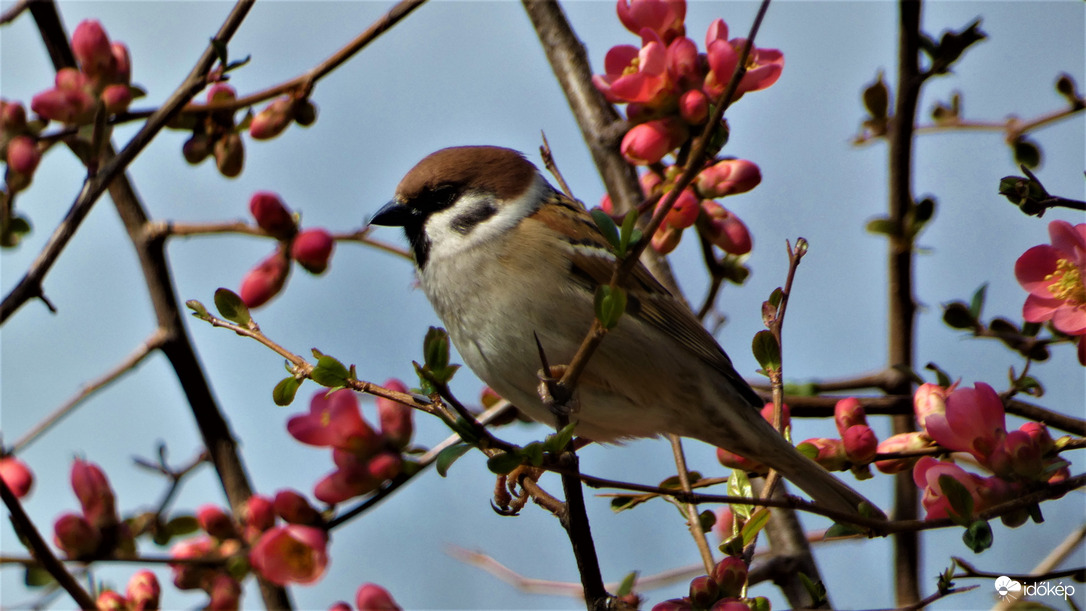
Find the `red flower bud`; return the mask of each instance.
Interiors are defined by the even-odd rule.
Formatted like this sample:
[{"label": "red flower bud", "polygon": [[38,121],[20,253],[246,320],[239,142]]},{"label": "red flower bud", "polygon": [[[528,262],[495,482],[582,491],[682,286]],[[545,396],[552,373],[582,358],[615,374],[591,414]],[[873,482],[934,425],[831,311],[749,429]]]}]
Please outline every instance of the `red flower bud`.
[{"label": "red flower bud", "polygon": [[258,140],[264,140],[274,138],[283,132],[293,119],[294,100],[288,96],[276,99],[254,116],[250,124],[249,131],[251,137]]},{"label": "red flower bud", "polygon": [[159,609],[159,602],[161,591],[157,578],[154,573],[148,570],[142,570],[137,572],[131,577],[126,590],[129,611],[151,611]]},{"label": "red flower bud", "polygon": [[25,109],[20,102],[12,102],[0,99],[0,132],[7,134],[18,134],[23,132],[27,126],[27,122]]},{"label": "red flower bud", "polygon": [[843,433],[842,440],[847,458],[855,465],[865,465],[871,462],[877,451],[878,441],[872,429],[865,424],[858,424],[850,427]]},{"label": "red flower bud", "polygon": [[[797,446],[805,455],[811,455],[807,452],[815,453],[813,459],[824,468],[831,471],[844,470],[849,461],[843,443],[840,439],[822,438],[812,438],[804,441]],[[808,445],[813,451],[803,448]]]},{"label": "red flower bud", "polygon": [[751,611],[750,606],[742,600],[735,598],[727,598],[719,601],[712,606],[709,611]]},{"label": "red flower bud", "polygon": [[249,209],[259,227],[272,236],[278,239],[285,239],[296,233],[296,226],[295,221],[290,212],[278,195],[271,192],[261,191],[253,194],[250,200]]},{"label": "red flower bud", "polygon": [[367,474],[371,477],[378,481],[383,481],[392,479],[401,473],[403,462],[402,457],[398,454],[390,452],[382,452],[371,458],[367,465]]},{"label": "red flower bud", "polygon": [[922,429],[926,427],[926,418],[932,414],[945,414],[946,408],[945,402],[947,397],[956,387],[956,383],[945,389],[935,384],[926,383],[919,386],[914,394],[914,411],[918,424]]},{"label": "red flower bud", "polygon": [[100,592],[96,600],[96,606],[98,611],[128,611],[127,602],[123,596],[112,590],[107,589]]},{"label": "red flower bud", "polygon": [[115,61],[108,36],[98,20],[84,20],[74,30],[71,42],[73,52],[83,72],[92,77],[105,74],[112,74]]},{"label": "red flower bud", "polygon": [[768,472],[768,468],[761,464],[752,460],[729,451],[722,448],[717,448],[716,453],[718,460],[723,466],[744,471],[764,474]]},{"label": "red flower bud", "polygon": [[[767,403],[761,410],[761,414],[764,419],[771,424],[774,424],[774,403]],[[787,404],[782,404],[781,417],[784,430],[787,430],[790,426],[790,409]]]},{"label": "red flower bud", "polygon": [[[929,447],[932,442],[923,432],[910,432],[891,436],[878,445],[877,452],[882,454],[920,450]],[[912,469],[919,457],[878,460],[875,464],[879,471],[889,474],[901,472]]]},{"label": "red flower bud", "polygon": [[117,524],[118,519],[115,507],[115,496],[104,473],[97,465],[77,458],[73,463],[71,471],[71,485],[82,507],[84,516],[96,529]]},{"label": "red flower bud", "polygon": [[277,492],[274,501],[274,507],[277,514],[287,523],[315,526],[323,525],[323,519],[317,510],[310,505],[307,499],[296,491],[285,489]]},{"label": "red flower bud", "polygon": [[759,184],[761,180],[760,170],[757,165],[749,161],[741,159],[727,159],[718,162],[702,170],[695,179],[695,186],[702,197],[708,199],[743,193],[751,190]]},{"label": "red flower bud", "polygon": [[218,506],[212,505],[203,505],[196,511],[196,518],[201,528],[211,536],[219,540],[223,540],[237,537],[238,533],[232,517]]},{"label": "red flower bud", "polygon": [[207,135],[201,133],[199,134],[194,134],[184,143],[182,151],[184,157],[189,164],[198,164],[208,157],[211,153],[211,142]]},{"label": "red flower bud", "polygon": [[745,562],[740,558],[732,556],[726,556],[714,568],[712,577],[718,585],[720,595],[727,597],[738,597],[747,581],[748,568]]},{"label": "red flower bud", "polygon": [[108,113],[118,113],[127,109],[132,100],[131,88],[126,84],[114,84],[105,87],[101,95],[102,101]]},{"label": "red flower bud", "polygon": [[129,84],[131,72],[131,63],[129,51],[126,45],[120,42],[113,42],[111,45],[111,52],[114,60],[113,69],[114,70],[113,77],[114,82],[124,84]]},{"label": "red flower bud", "polygon": [[334,240],[330,233],[323,229],[308,229],[300,232],[291,243],[291,257],[296,261],[308,272],[318,274],[324,272],[328,265],[334,246]]},{"label": "red flower bud", "polygon": [[[381,430],[381,434],[397,448],[402,450],[409,445],[413,432],[413,415],[414,409],[390,399],[378,397],[376,402]],[[390,379],[385,382],[384,386],[389,389],[401,392],[408,392],[407,386],[397,379]]]},{"label": "red flower bud", "polygon": [[667,154],[681,145],[689,135],[687,128],[681,121],[675,118],[664,118],[636,125],[630,129],[624,137],[620,147],[622,154],[627,161],[636,165],[648,165],[658,162]]},{"label": "red flower bud", "polygon": [[713,604],[719,596],[720,589],[718,585],[712,577],[704,575],[692,580],[689,585],[689,597],[692,604],[697,608],[705,608]]},{"label": "red flower bud", "polygon": [[242,513],[242,519],[247,528],[259,531],[263,531],[273,527],[275,520],[275,513],[273,500],[261,495],[253,495],[248,500]]},{"label": "red flower bud", "polygon": [[676,249],[682,237],[682,230],[665,224],[660,226],[652,238],[651,243],[652,247],[660,254],[668,254]]},{"label": "red flower bud", "polygon": [[[699,201],[692,189],[687,188],[680,193],[674,204],[668,212],[664,223],[669,226],[680,230],[692,226],[696,220],[700,209]],[[663,202],[663,197],[657,205],[657,209]]]},{"label": "red flower bud", "polygon": [[844,432],[854,425],[866,424],[865,413],[858,399],[852,397],[848,397],[837,402],[835,406],[835,423],[839,434],[844,435]]},{"label": "red flower bud", "polygon": [[239,292],[241,298],[249,308],[255,308],[263,305],[280,292],[285,284],[290,268],[289,261],[281,249],[277,249],[274,253],[261,262],[246,275],[242,282]]},{"label": "red flower bud", "polygon": [[706,237],[714,244],[729,254],[740,255],[748,253],[752,250],[752,239],[746,227],[738,217],[714,201],[708,200],[702,202],[702,206],[710,219],[705,231]]},{"label": "red flower bud", "polygon": [[69,558],[80,559],[92,557],[97,551],[102,541],[100,531],[96,528],[85,518],[75,514],[69,513],[61,516],[54,524],[54,542]]},{"label": "red flower bud", "polygon": [[361,586],[357,591],[355,601],[359,611],[401,611],[401,609],[387,590],[375,584],[367,583]]},{"label": "red flower bud", "polygon": [[244,165],[244,144],[239,134],[230,132],[214,142],[213,153],[218,169],[223,176],[230,178],[237,177],[242,172]]},{"label": "red flower bud", "polygon": [[0,477],[17,498],[23,498],[29,493],[33,485],[34,478],[32,473],[25,463],[18,459],[12,456],[8,456],[0,458]]},{"label": "red flower bud", "polygon": [[704,123],[708,117],[709,113],[709,101],[707,96],[699,90],[693,89],[684,93],[679,100],[679,112],[684,121],[694,126],[700,125]]},{"label": "red flower bud", "polygon": [[220,574],[215,576],[209,589],[210,600],[206,609],[209,611],[233,611],[240,608],[240,599],[242,591],[240,583],[234,578],[224,574]]}]

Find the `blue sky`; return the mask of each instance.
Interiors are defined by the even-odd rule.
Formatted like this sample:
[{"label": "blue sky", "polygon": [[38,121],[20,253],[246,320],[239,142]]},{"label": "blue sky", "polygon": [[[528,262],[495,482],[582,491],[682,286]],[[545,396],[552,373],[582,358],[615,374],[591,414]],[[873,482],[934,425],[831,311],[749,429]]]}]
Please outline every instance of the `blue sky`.
[{"label": "blue sky", "polygon": [[[399,178],[423,155],[450,144],[495,144],[523,150],[534,158],[542,129],[573,192],[592,206],[604,190],[520,3],[440,2],[426,5],[316,87],[317,123],[265,143],[247,143],[246,170],[238,180],[223,179],[210,165],[188,166],[179,153],[185,134],[166,131],[129,169],[151,217],[182,222],[245,219],[249,196],[256,190],[275,190],[311,225],[338,231],[357,228],[390,197]],[[748,284],[724,289],[719,305],[729,320],[718,336],[742,374],[755,378],[748,340],[760,327],[759,305],[785,277],[784,241],[804,236],[812,247],[799,272],[785,328],[786,376],[796,380],[843,377],[877,370],[885,364],[885,241],[864,231],[865,223],[886,210],[886,149],[879,143],[857,148],[848,144],[863,118],[859,92],[881,69],[894,76],[896,8],[890,2],[785,2],[770,6],[758,45],[781,49],[787,61],[780,81],[768,90],[747,95],[727,113],[733,132],[725,153],[758,162],[765,180],[755,191],[725,202],[749,225],[755,241]],[[488,509],[493,480],[479,455],[468,455],[443,480],[431,472],[334,536],[330,572],[318,586],[293,589],[299,608],[325,608],[369,580],[387,586],[405,608],[581,608],[571,599],[523,594],[445,553],[449,545],[481,551],[527,577],[576,582],[574,561],[557,521],[531,505],[517,518],[501,518]],[[1081,213],[1055,210],[1041,220],[1027,218],[995,193],[999,177],[1018,172],[998,132],[922,136],[916,145],[915,193],[938,198],[937,216],[919,242],[927,251],[917,257],[918,365],[934,361],[968,384],[982,380],[1004,389],[1007,369],[1021,362],[995,342],[966,339],[940,322],[940,304],[967,297],[988,282],[988,314],[1017,318],[1025,295],[1013,277],[1014,260],[1029,247],[1046,242],[1048,220],[1086,221]],[[0,405],[4,440],[10,443],[56,406],[130,353],[153,329],[153,317],[124,230],[107,200],[99,203],[45,282],[45,290],[60,312],[52,316],[38,302],[25,305],[0,331]],[[318,278],[295,272],[285,293],[256,314],[264,331],[299,354],[314,346],[356,366],[364,380],[411,379],[426,328],[439,322],[413,281],[408,262],[371,249],[340,244],[328,274]],[[925,8],[924,23],[929,34],[963,27],[979,15],[990,39],[970,50],[953,75],[932,81],[920,103],[922,116],[957,89],[969,119],[1031,118],[1063,106],[1052,84],[1065,71],[1086,88],[1083,3],[1069,2],[933,2]],[[131,456],[152,456],[157,439],[167,441],[173,461],[185,462],[199,449],[199,438],[166,360],[157,355],[85,405],[22,455],[39,477],[27,508],[47,531],[55,517],[78,506],[66,482],[70,459],[77,454],[104,466],[125,512],[154,504],[164,484],[132,466]],[[189,329],[261,493],[292,486],[304,491],[333,467],[326,452],[301,446],[286,435],[285,419],[304,409],[315,386],[305,385],[291,409],[274,407],[270,390],[283,373],[279,357],[255,344],[192,320]],[[327,57],[389,8],[380,2],[259,2],[230,46],[233,57],[253,56],[232,82],[247,93],[293,77]],[[68,2],[60,5],[68,29],[93,16],[132,50],[134,80],[150,93],[136,107],[156,105],[181,81],[231,6],[222,2]],[[606,499],[588,497],[605,579],[615,582],[634,569],[645,575],[698,562],[677,512],[660,501],[614,516]],[[1025,572],[1082,521],[1081,493],[1045,508],[1046,524],[995,530],[995,548],[975,558],[950,530],[923,535],[925,594],[953,555],[966,557],[989,571]],[[245,273],[272,249],[268,240],[239,236],[203,236],[172,241],[168,247],[179,297],[209,302],[217,286],[236,288]],[[24,244],[0,257],[0,289],[8,293],[78,193],[82,173],[66,151],[50,152],[18,204],[36,228]],[[841,609],[892,605],[889,541],[831,543],[815,548],[832,598]],[[29,17],[0,29],[0,89],[6,99],[27,100],[52,83],[51,68]],[[1046,156],[1038,175],[1051,192],[1083,199],[1084,121],[1082,115],[1034,133]],[[640,441],[620,447],[592,447],[583,452],[582,468],[597,475],[654,484],[671,474],[670,450],[664,441]],[[598,71],[608,47],[638,41],[619,24],[611,2],[585,1],[564,6]],[[1082,417],[1085,376],[1067,347],[1033,370],[1049,391],[1039,403]],[[688,8],[687,33],[702,47],[705,28],[721,16],[737,36],[749,27],[757,5],[746,2],[695,2]],[[688,239],[671,258],[681,286],[694,302],[707,288],[695,243]],[[184,487],[177,509],[223,500],[209,468]],[[978,591],[939,602],[935,609],[986,608],[993,603],[991,584],[980,579]],[[722,474],[710,447],[692,441],[687,448],[693,469]],[[17,570],[0,571],[5,606],[27,600]],[[430,447],[448,436],[442,426],[419,415],[416,442]],[[886,507],[890,497],[884,478],[855,483],[863,493]],[[831,423],[806,421],[794,424],[796,439],[832,434]],[[464,399],[474,399],[481,385],[465,369],[453,386]],[[121,588],[134,568],[119,565],[98,574]],[[649,604],[685,593],[683,582],[647,593]],[[169,607],[192,607],[202,599],[167,588]],[[544,429],[527,427],[502,433],[518,443],[542,437]],[[753,591],[783,605],[774,588],[764,584]],[[7,526],[1,532],[5,553],[16,544]],[[122,126],[113,141],[124,144],[135,130]],[[399,242],[397,232],[383,229],[380,238]],[[876,420],[876,432],[885,437],[888,423]]]}]

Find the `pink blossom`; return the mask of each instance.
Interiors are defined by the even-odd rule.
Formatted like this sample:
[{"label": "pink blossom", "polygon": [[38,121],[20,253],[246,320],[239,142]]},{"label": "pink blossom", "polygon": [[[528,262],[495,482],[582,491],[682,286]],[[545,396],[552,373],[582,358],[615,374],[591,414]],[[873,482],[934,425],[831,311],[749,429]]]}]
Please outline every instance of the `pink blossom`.
[{"label": "pink blossom", "polygon": [[680,119],[670,117],[651,121],[637,125],[630,129],[623,138],[620,149],[625,159],[629,162],[636,165],[648,165],[658,162],[666,155],[681,145],[689,135],[687,127]]},{"label": "pink blossom", "polygon": [[77,458],[73,463],[70,476],[72,487],[82,507],[83,513],[88,522],[97,528],[115,525],[119,522],[115,507],[115,498],[114,493],[104,473],[97,465]]},{"label": "pink blossom", "polygon": [[[382,436],[398,449],[405,449],[409,444],[413,434],[413,417],[414,409],[403,404],[386,398],[378,397],[376,401]],[[400,392],[408,392],[407,386],[397,379],[389,379],[384,384],[385,388]]]},{"label": "pink blossom", "polygon": [[148,570],[140,570],[131,577],[127,585],[126,592],[129,611],[150,611],[158,609],[161,591],[159,583],[154,573]]},{"label": "pink blossom", "polygon": [[378,585],[371,583],[365,583],[357,590],[355,601],[359,611],[400,611],[401,608],[395,601],[390,593],[385,589]]},{"label": "pink blossom", "polygon": [[[881,454],[909,452],[924,449],[931,446],[931,440],[924,432],[910,432],[893,435],[877,445],[877,453]],[[917,460],[916,456],[911,458],[899,458],[876,461],[875,466],[879,471],[889,474],[901,472],[911,469]]]},{"label": "pink blossom", "polygon": [[673,252],[680,242],[683,231],[679,228],[665,224],[660,227],[653,235],[650,244],[655,251],[663,255]]},{"label": "pink blossom", "polygon": [[752,250],[752,239],[748,230],[743,222],[735,215],[714,201],[710,200],[702,201],[702,207],[708,215],[709,221],[705,233],[707,238],[714,244],[729,254],[740,255],[748,253]]},{"label": "pink blossom", "polygon": [[98,20],[85,20],[78,24],[73,33],[71,41],[72,50],[83,72],[92,77],[103,75],[113,75],[115,61],[109,38]]},{"label": "pink blossom", "polygon": [[605,75],[593,75],[593,84],[603,93],[607,100],[613,103],[638,103],[654,106],[660,105],[670,93],[671,87],[667,71],[667,49],[658,36],[650,30],[644,29],[641,33],[643,41],[641,48],[630,45],[618,45],[609,50],[605,57]]},{"label": "pink blossom", "polygon": [[[947,518],[953,510],[940,484],[940,478],[946,476],[956,480],[972,496],[974,513],[981,511],[1006,499],[1011,492],[1006,483],[996,478],[984,478],[965,471],[953,463],[940,461],[926,455],[918,460],[913,472],[914,481],[917,486],[924,489],[922,503],[927,512],[926,519],[931,520]],[[966,519],[972,516],[961,516]]]},{"label": "pink blossom", "polygon": [[224,574],[218,574],[213,579],[208,589],[210,598],[206,611],[235,611],[240,608],[240,599],[242,592],[241,584],[231,576]]},{"label": "pink blossom", "polygon": [[9,170],[24,175],[31,175],[37,167],[41,159],[41,154],[37,147],[36,143],[31,137],[20,135],[11,139],[8,144],[6,159]]},{"label": "pink blossom", "polygon": [[[205,587],[214,574],[214,570],[208,567],[197,564],[183,563],[169,564],[173,572],[173,583],[180,590],[197,589]],[[210,559],[219,557],[215,544],[208,536],[198,536],[178,542],[171,547],[170,557],[181,560],[188,559]]]},{"label": "pink blossom", "polygon": [[678,37],[667,45],[667,67],[670,79],[679,89],[700,90],[704,80],[704,67],[695,42],[687,37]]},{"label": "pink blossom", "polygon": [[861,424],[866,424],[865,412],[858,399],[851,397],[839,400],[835,405],[834,419],[836,427],[839,433],[843,435],[847,429],[853,426]]},{"label": "pink blossom", "polygon": [[250,212],[259,227],[271,236],[281,239],[289,237],[295,233],[296,229],[295,220],[287,207],[276,193],[265,191],[258,191],[252,195],[249,205]]},{"label": "pink blossom", "polygon": [[[676,199],[675,203],[668,212],[665,218],[664,224],[677,229],[684,229],[693,225],[698,216],[700,206],[700,202],[697,196],[692,189],[688,188],[682,191]],[[663,204],[663,197],[657,205],[657,210]]]},{"label": "pink blossom", "polygon": [[748,566],[740,557],[726,556],[714,566],[712,577],[719,587],[721,596],[730,597],[738,597],[747,580],[748,574]]},{"label": "pink blossom", "polygon": [[619,19],[626,28],[635,34],[639,34],[645,28],[652,29],[665,43],[678,36],[682,36],[685,31],[684,23],[686,11],[686,0],[617,0],[617,12]]},{"label": "pink blossom", "polygon": [[947,396],[956,389],[958,383],[956,382],[948,388],[944,388],[935,384],[927,383],[921,385],[914,394],[914,411],[917,422],[921,428],[926,428],[926,422],[929,415],[934,414],[945,414]]},{"label": "pink blossom", "polygon": [[250,560],[254,570],[271,582],[281,585],[296,583],[306,584],[315,582],[321,578],[328,564],[326,548],[328,537],[322,529],[307,526],[292,524],[287,526],[275,527],[265,532],[253,547],[250,553]]},{"label": "pink blossom", "polygon": [[710,199],[748,192],[760,184],[762,178],[759,167],[752,162],[742,159],[724,159],[702,170],[695,179],[695,185],[699,193],[703,198]]},{"label": "pink blossom", "polygon": [[287,523],[315,526],[321,525],[323,520],[319,512],[311,506],[306,498],[294,490],[285,489],[277,492],[274,501],[275,512]]},{"label": "pink blossom", "polygon": [[0,457],[0,477],[17,498],[23,498],[28,495],[33,486],[34,480],[33,474],[25,463],[13,456]]},{"label": "pink blossom", "polygon": [[363,458],[351,453],[340,450],[333,450],[333,458],[338,468],[316,484],[313,494],[317,499],[329,504],[339,503],[351,498],[372,492],[384,482],[397,476],[402,470],[402,458],[398,453],[388,452],[381,452],[371,457]]},{"label": "pink blossom", "polygon": [[197,521],[203,530],[216,539],[223,539],[234,538],[238,536],[237,530],[232,517],[219,507],[215,505],[207,504],[197,509],[196,516]]},{"label": "pink blossom", "polygon": [[334,239],[328,231],[320,228],[302,230],[291,243],[291,257],[296,261],[307,271],[314,274],[319,274],[324,272],[328,266],[334,246]]},{"label": "pink blossom", "polygon": [[941,445],[952,450],[970,452],[979,460],[983,462],[994,449],[1001,443],[1006,434],[1003,404],[999,397],[989,385],[979,382],[972,388],[958,388],[947,396],[945,413],[932,413],[926,416],[925,422],[928,435]]},{"label": "pink blossom", "polygon": [[74,559],[88,558],[95,555],[102,542],[100,530],[94,526],[84,517],[76,514],[69,513],[61,516],[54,524],[54,542],[57,547],[64,551],[67,556]]},{"label": "pink blossom", "polygon": [[694,88],[683,93],[679,99],[679,113],[683,120],[690,124],[695,126],[703,124],[709,116],[709,101],[706,95],[701,91]]},{"label": "pink blossom", "polygon": [[871,462],[877,452],[878,440],[872,429],[865,424],[856,424],[846,429],[842,435],[842,442],[849,461],[856,465],[865,465]]},{"label": "pink blossom", "polygon": [[306,444],[322,447],[331,447],[354,453],[373,452],[377,445],[378,437],[361,415],[357,395],[348,389],[342,389],[329,394],[324,391],[319,391],[311,398],[309,414],[296,415],[288,420],[287,430],[294,438]]},{"label": "pink blossom", "polygon": [[269,301],[281,291],[286,282],[290,267],[288,258],[280,247],[246,274],[241,283],[239,294],[243,302],[250,308],[260,307]]},{"label": "pink blossom", "polygon": [[[710,70],[706,78],[704,87],[707,94],[714,99],[722,95],[738,64],[746,39],[739,38],[727,40],[728,31],[726,23],[718,18],[709,28],[706,39],[707,58]],[[747,70],[737,88],[734,100],[738,100],[744,93],[767,88],[776,82],[780,76],[784,62],[783,55],[779,50],[752,48],[747,61]]]},{"label": "pink blossom", "polygon": [[1035,246],[1026,251],[1016,262],[1015,273],[1020,284],[1030,293],[1023,307],[1023,316],[1026,321],[1037,323],[1050,321],[1057,330],[1070,335],[1086,335],[1086,247],[1086,224],[1072,225],[1066,221],[1058,220],[1049,223],[1049,233],[1052,244]]}]

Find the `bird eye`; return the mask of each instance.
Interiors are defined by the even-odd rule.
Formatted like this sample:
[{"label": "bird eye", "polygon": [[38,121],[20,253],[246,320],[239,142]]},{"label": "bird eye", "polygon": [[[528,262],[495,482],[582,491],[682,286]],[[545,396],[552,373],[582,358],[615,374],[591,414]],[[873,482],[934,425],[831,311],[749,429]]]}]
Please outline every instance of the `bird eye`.
[{"label": "bird eye", "polygon": [[430,189],[417,200],[417,206],[422,213],[429,214],[443,210],[453,205],[460,190],[454,185],[449,184],[438,186]]}]

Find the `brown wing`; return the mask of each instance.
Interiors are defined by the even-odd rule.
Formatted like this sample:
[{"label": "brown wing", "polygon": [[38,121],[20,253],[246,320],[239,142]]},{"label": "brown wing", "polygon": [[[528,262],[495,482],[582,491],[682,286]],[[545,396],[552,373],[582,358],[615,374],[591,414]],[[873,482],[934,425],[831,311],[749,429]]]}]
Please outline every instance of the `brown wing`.
[{"label": "brown wing", "polygon": [[[677,299],[639,262],[621,285],[627,292],[627,313],[674,338],[687,350],[726,377],[752,405],[759,407],[764,403],[735,370],[729,358],[713,337],[682,302]],[[571,273],[593,295],[599,286],[610,282],[616,262],[609,245],[591,217],[580,204],[556,192],[551,206],[543,205],[532,217],[565,237],[571,247]]]}]

